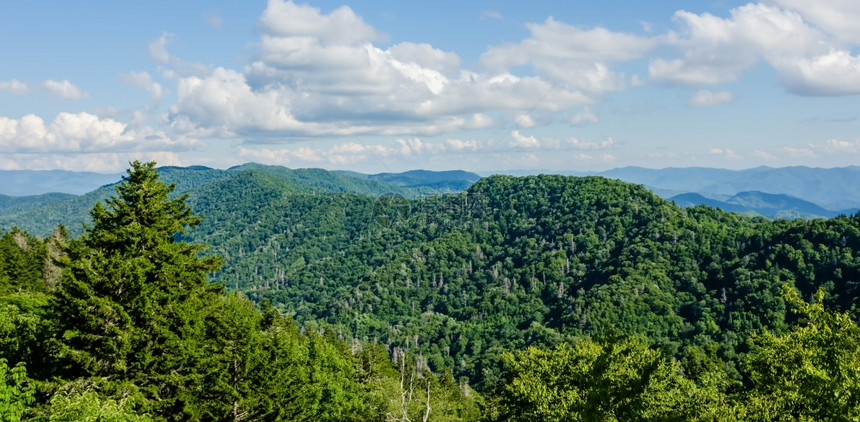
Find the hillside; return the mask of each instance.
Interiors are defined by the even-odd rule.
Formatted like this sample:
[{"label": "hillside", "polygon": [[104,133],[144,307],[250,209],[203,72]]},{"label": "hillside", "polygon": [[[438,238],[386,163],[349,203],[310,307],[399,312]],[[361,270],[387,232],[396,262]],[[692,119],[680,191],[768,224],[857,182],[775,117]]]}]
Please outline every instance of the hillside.
[{"label": "hillside", "polygon": [[78,172],[58,170],[0,170],[0,194],[11,196],[28,196],[49,193],[62,193],[78,195],[92,191],[103,185],[113,183],[120,179],[120,173],[108,174],[88,172]]},{"label": "hillside", "polygon": [[402,187],[419,189],[423,194],[446,193],[453,193],[465,190],[472,184],[479,180],[480,176],[474,173],[459,170],[445,171],[412,170],[400,173],[382,173],[369,175],[353,172],[337,172],[354,177],[371,180],[375,180]]},{"label": "hillside", "polygon": [[593,173],[587,173],[646,185],[655,190],[674,191],[673,195],[686,192],[695,192],[711,198],[724,199],[742,192],[755,191],[786,195],[808,201],[829,210],[859,209],[860,203],[860,167],[856,166],[837,168],[813,168],[800,166],[776,168],[764,167],[736,170],[694,167],[681,168],[650,169],[638,167],[628,167]]},{"label": "hillside", "polygon": [[[312,193],[352,193],[371,196],[390,195],[412,198],[422,195],[439,194],[430,184],[443,183],[451,177],[444,175],[433,177],[434,172],[422,172],[420,180],[413,178],[411,186],[402,186],[358,175],[339,174],[320,169],[291,169],[279,166],[272,166],[250,163],[224,170],[201,166],[183,167],[163,167],[159,169],[162,179],[169,183],[177,183],[176,194],[190,193],[193,198],[201,197],[197,190],[205,190],[206,185],[218,181],[244,177],[247,172],[263,174],[293,185],[292,189]],[[82,229],[81,223],[89,222],[89,211],[93,204],[113,194],[114,188],[111,184],[79,196],[55,195],[26,199],[16,197],[0,198],[0,229],[8,230],[16,226],[31,233],[47,236],[59,224],[65,225],[73,236],[79,234]],[[444,191],[458,191],[455,186],[449,186]],[[389,174],[389,178],[396,180],[398,174]],[[230,194],[228,189],[214,194]],[[229,189],[237,188],[242,186],[233,184]]]},{"label": "hillside", "polygon": [[18,206],[40,205],[52,202],[66,200],[73,198],[76,195],[60,193],[49,193],[45,194],[22,196],[9,196],[0,194],[0,209]]},{"label": "hillside", "polygon": [[851,209],[839,211],[827,210],[813,203],[786,195],[778,194],[771,194],[760,192],[741,192],[723,201],[710,198],[694,193],[689,193],[672,196],[668,199],[683,207],[689,207],[699,205],[705,205],[721,209],[728,212],[749,213],[761,215],[771,218],[789,219],[800,218],[806,219],[817,218],[826,218],[857,213],[858,209]]},{"label": "hillside", "polygon": [[[397,194],[371,195],[322,189],[326,179],[255,166],[213,173],[204,168],[163,170],[168,175],[185,174],[188,201],[203,218],[198,226],[181,200],[172,199],[147,165],[137,164],[140,177],[122,183],[119,205],[95,209],[95,226],[84,239],[67,239],[61,231],[44,241],[13,229],[0,236],[0,315],[4,317],[1,357],[28,362],[27,373],[54,397],[38,408],[61,413],[66,388],[74,400],[118,401],[124,414],[192,415],[205,411],[216,421],[235,417],[237,407],[277,421],[277,415],[323,415],[321,420],[373,420],[391,419],[392,411],[414,420],[434,414],[445,420],[531,420],[537,410],[566,415],[663,415],[658,420],[762,420],[795,408],[792,394],[795,374],[803,388],[803,410],[820,417],[859,410],[831,393],[846,385],[860,389],[860,379],[846,372],[860,361],[860,327],[856,323],[860,302],[860,215],[814,220],[773,220],[746,217],[708,207],[681,208],[636,185],[600,177],[494,176],[480,180],[462,193],[410,199]],[[555,399],[581,393],[584,401],[569,408]],[[175,234],[183,222],[193,225],[186,234]],[[409,394],[417,384],[422,394],[414,400]],[[135,403],[124,402],[132,384]],[[820,374],[834,379],[820,388]]]},{"label": "hillside", "polygon": [[766,221],[699,207],[682,210],[639,186],[595,177],[546,176],[518,178],[496,176],[481,180],[464,193],[419,199],[283,191],[260,175],[247,174],[244,191],[213,186],[212,191],[230,194],[216,201],[195,199],[195,208],[207,217],[187,238],[215,245],[211,252],[225,257],[226,265],[213,279],[260,301],[266,299],[307,327],[333,327],[343,338],[416,350],[428,359],[431,368],[454,368],[455,376],[466,376],[478,387],[492,381],[499,352],[534,344],[548,346],[582,336],[641,335],[676,357],[712,350],[736,368],[750,333],[785,329],[792,320],[778,292],[786,282],[808,295],[824,285],[828,304],[844,310],[856,307],[860,271],[858,217],[808,221]]}]

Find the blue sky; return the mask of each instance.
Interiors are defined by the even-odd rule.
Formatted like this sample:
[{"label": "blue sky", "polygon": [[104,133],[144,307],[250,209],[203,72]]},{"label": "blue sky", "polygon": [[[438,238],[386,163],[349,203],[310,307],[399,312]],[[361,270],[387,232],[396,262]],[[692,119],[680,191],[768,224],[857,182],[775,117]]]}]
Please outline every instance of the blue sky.
[{"label": "blue sky", "polygon": [[506,170],[555,171],[599,170],[632,165],[655,168],[698,166],[732,168],[799,165],[835,167],[860,164],[860,3],[855,0],[765,0],[754,3],[725,1],[483,2],[284,2],[207,2],[0,2],[0,169],[59,169],[116,172],[133,159],[155,160],[164,165],[206,165],[220,168],[251,161],[280,165],[379,172],[413,169],[463,169],[484,173]]}]

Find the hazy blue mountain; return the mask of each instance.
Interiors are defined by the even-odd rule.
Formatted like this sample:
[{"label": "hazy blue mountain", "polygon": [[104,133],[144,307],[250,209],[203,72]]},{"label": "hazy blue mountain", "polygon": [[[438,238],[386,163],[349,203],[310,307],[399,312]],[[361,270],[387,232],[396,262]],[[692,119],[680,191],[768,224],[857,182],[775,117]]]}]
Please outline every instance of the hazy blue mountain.
[{"label": "hazy blue mountain", "polygon": [[[352,193],[372,196],[394,194],[409,198],[419,197],[423,192],[416,189],[389,184],[382,181],[350,176],[320,169],[291,169],[279,166],[268,166],[254,163],[250,163],[224,170],[200,166],[184,167],[160,167],[159,172],[163,181],[177,184],[176,194],[189,193],[193,205],[197,201],[224,201],[228,207],[234,196],[269,187],[267,191],[320,193]],[[9,198],[4,201],[9,205],[2,205],[4,200],[0,197],[0,230],[8,230],[15,226],[34,234],[47,235],[59,224],[65,224],[72,235],[82,232],[82,223],[89,222],[89,212],[94,204],[114,194],[114,185],[106,185],[85,194],[65,198],[53,196],[58,200],[40,202],[34,199]]]},{"label": "hazy blue mountain", "polygon": [[772,194],[754,191],[738,193],[724,201],[706,197],[697,193],[689,193],[676,195],[668,199],[683,207],[699,205],[706,205],[732,212],[753,212],[771,218],[784,218],[788,219],[799,218],[826,218],[833,217],[843,214],[855,214],[858,209],[834,210],[828,210],[808,201],[781,194]]},{"label": "hazy blue mountain", "polygon": [[9,196],[0,194],[0,209],[21,205],[40,204],[70,199],[75,197],[75,195],[63,193],[48,193],[46,194],[23,196]]},{"label": "hazy blue mountain", "polygon": [[293,182],[300,186],[313,190],[317,189],[321,191],[332,192],[346,192],[370,195],[397,194],[407,197],[417,197],[419,192],[405,187],[370,178],[355,177],[361,173],[338,172],[315,168],[292,169],[281,166],[272,166],[253,163],[249,163],[230,168],[229,171],[258,170],[284,180]]},{"label": "hazy blue mountain", "polygon": [[666,198],[668,199],[677,205],[684,208],[700,205],[706,205],[714,208],[718,208],[728,212],[745,212],[749,210],[746,207],[739,205],[726,202],[715,199],[709,198],[697,193],[685,193]]},{"label": "hazy blue mountain", "polygon": [[339,173],[353,177],[383,182],[397,186],[418,189],[424,194],[437,192],[442,193],[459,192],[465,190],[482,177],[477,174],[461,170],[441,171],[417,170],[405,171],[407,172],[397,173],[364,174],[355,172],[344,171]]},{"label": "hazy blue mountain", "polygon": [[29,196],[55,192],[79,195],[96,189],[101,186],[118,181],[121,177],[120,173],[107,174],[88,172],[78,172],[59,170],[48,170],[44,171],[30,170],[0,170],[0,194],[12,196]]},{"label": "hazy blue mountain", "polygon": [[685,168],[649,169],[637,167],[625,167],[592,174],[645,185],[657,192],[666,191],[696,192],[711,198],[728,198],[742,192],[767,192],[773,194],[781,194],[811,202],[827,210],[840,210],[860,208],[860,167],[854,166],[827,169],[796,166],[782,168],[760,167],[743,170],[735,170],[693,167]]}]

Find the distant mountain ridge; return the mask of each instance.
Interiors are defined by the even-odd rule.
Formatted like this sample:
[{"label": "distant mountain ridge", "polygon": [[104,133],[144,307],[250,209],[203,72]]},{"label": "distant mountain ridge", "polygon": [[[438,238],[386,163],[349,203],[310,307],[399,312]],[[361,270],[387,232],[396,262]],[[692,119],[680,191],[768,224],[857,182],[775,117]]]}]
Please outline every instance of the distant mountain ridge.
[{"label": "distant mountain ridge", "polygon": [[411,188],[420,188],[424,190],[434,190],[444,193],[459,192],[466,189],[482,177],[477,174],[461,170],[436,171],[420,170],[412,170],[400,173],[390,173],[364,174],[355,172],[341,171],[334,172],[355,177],[379,181],[402,187]]},{"label": "distant mountain ridge", "polygon": [[765,192],[771,194],[781,194],[811,202],[827,210],[860,209],[860,166],[852,166],[836,168],[814,168],[799,166],[776,168],[762,166],[744,170],[735,170],[697,167],[679,168],[651,169],[636,167],[624,167],[601,172],[586,173],[645,185],[659,193],[663,191],[674,191],[675,193],[694,192],[710,198],[716,198],[724,201],[742,192]]},{"label": "distant mountain ridge", "polygon": [[807,219],[814,218],[829,218],[841,215],[850,215],[858,212],[856,208],[841,210],[828,210],[808,201],[781,194],[772,194],[761,192],[749,191],[739,193],[723,201],[707,197],[697,193],[684,193],[667,198],[682,207],[702,205],[718,208],[728,212],[749,213],[756,213],[771,218],[782,218],[786,219],[801,218]]},{"label": "distant mountain ridge", "polygon": [[[458,171],[446,172],[436,172],[423,170],[403,173],[388,173],[381,175],[366,175],[358,173],[334,172],[321,169],[296,169],[252,163],[248,163],[224,170],[200,166],[183,167],[167,166],[159,168],[161,179],[166,182],[176,184],[175,194],[189,193],[191,204],[196,207],[195,202],[217,197],[219,191],[224,199],[234,194],[231,189],[242,190],[241,198],[247,198],[251,192],[263,195],[260,200],[266,200],[264,192],[282,192],[316,194],[349,193],[368,196],[393,195],[409,198],[415,198],[441,193],[460,192],[473,183],[469,181],[481,177],[476,174]],[[15,226],[35,234],[48,235],[58,224],[64,224],[73,235],[81,231],[80,223],[89,221],[89,211],[96,203],[114,194],[113,184],[119,181],[119,175],[115,181],[79,196],[64,194],[51,194],[34,197],[0,197],[0,230],[9,230]]]},{"label": "distant mountain ridge", "polygon": [[96,189],[101,186],[119,181],[121,177],[120,173],[109,173],[79,172],[60,170],[0,170],[0,194],[11,196],[30,196],[51,193],[62,193],[78,195],[86,193]]}]

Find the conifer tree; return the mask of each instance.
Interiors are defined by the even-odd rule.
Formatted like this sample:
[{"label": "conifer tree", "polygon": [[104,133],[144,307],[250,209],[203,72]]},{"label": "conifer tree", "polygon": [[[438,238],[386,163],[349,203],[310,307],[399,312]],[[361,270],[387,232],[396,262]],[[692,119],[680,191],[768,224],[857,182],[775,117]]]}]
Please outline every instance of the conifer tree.
[{"label": "conifer tree", "polygon": [[154,404],[159,413],[185,413],[197,387],[194,369],[199,359],[199,343],[205,339],[205,309],[221,288],[208,283],[207,274],[220,268],[220,258],[198,256],[205,246],[176,241],[176,236],[200,221],[185,203],[186,196],[170,198],[175,186],[159,181],[154,162],[144,163],[135,161],[116,189],[117,195],[95,206],[91,213],[92,224],[79,239],[69,242],[64,260],[65,267],[55,299],[59,332],[58,344],[61,356],[67,360],[67,376],[131,380]]}]

